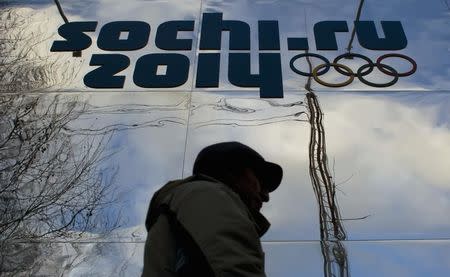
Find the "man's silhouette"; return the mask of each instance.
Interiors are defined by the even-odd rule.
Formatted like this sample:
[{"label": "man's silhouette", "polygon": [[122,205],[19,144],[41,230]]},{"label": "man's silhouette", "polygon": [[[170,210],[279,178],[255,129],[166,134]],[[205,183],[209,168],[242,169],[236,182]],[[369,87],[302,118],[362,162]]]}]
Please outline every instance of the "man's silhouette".
[{"label": "man's silhouette", "polygon": [[279,186],[282,178],[282,169],[279,165],[265,161],[262,156],[249,147],[237,142],[223,142],[206,147],[198,155],[194,164],[193,175],[185,179],[169,182],[156,192],[152,198],[146,220],[148,235],[145,247],[143,276],[161,277],[170,276],[197,276],[201,277],[216,276],[243,276],[247,277],[265,276],[264,265],[264,255],[259,238],[268,230],[270,224],[260,212],[263,202],[269,201],[269,194]]}]

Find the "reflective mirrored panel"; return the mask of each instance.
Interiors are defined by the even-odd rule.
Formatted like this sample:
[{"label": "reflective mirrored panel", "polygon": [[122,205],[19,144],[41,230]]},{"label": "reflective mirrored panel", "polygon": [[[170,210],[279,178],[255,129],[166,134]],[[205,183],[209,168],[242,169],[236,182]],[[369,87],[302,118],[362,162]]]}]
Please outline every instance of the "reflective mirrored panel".
[{"label": "reflective mirrored panel", "polygon": [[[265,267],[268,276],[324,276],[326,271],[333,275],[343,272],[351,276],[385,276],[393,274],[400,276],[444,276],[450,270],[449,241],[423,241],[371,241],[347,242],[339,246],[317,242],[293,242],[289,243],[271,242],[263,243],[267,261]],[[52,276],[140,276],[142,269],[142,262],[144,243],[113,243],[109,242],[89,243],[18,243],[8,246],[9,254],[15,254],[14,259],[9,255],[4,255],[6,263],[4,276],[31,275]],[[339,257],[330,257],[326,258],[323,254],[328,247],[341,251]]]},{"label": "reflective mirrored panel", "polygon": [[0,4],[0,271],[7,276],[140,276],[143,266],[143,250],[147,235],[145,221],[151,197],[167,182],[191,176],[196,155],[206,146],[222,141],[238,141],[252,147],[267,160],[283,167],[283,180],[261,210],[272,225],[262,238],[267,276],[445,276],[450,270],[450,220],[450,82],[449,73],[450,5],[447,1],[265,0],[186,0],[79,1],[57,0],[7,0]]}]

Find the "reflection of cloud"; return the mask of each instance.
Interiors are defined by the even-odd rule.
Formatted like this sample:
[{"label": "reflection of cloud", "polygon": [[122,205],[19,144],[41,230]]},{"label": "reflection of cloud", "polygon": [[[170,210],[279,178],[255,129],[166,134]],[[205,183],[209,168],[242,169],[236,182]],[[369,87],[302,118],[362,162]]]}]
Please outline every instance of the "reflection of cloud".
[{"label": "reflection of cloud", "polygon": [[[450,133],[448,128],[436,126],[438,111],[435,105],[419,106],[410,107],[399,102],[393,103],[388,98],[376,99],[353,97],[351,102],[344,97],[329,97],[325,105],[329,147],[336,159],[336,171],[349,174],[359,172],[349,183],[340,188],[346,192],[347,196],[340,199],[344,217],[355,216],[359,206],[364,213],[375,215],[361,222],[350,222],[347,227],[352,238],[351,224],[356,229],[354,234],[359,238],[359,232],[374,236],[391,237],[414,236],[438,237],[448,235],[449,224],[443,219],[450,210],[449,188],[450,176],[446,165],[450,152]],[[353,195],[358,195],[361,197],[350,199]]]},{"label": "reflection of cloud", "polygon": [[[339,95],[319,94],[325,115],[325,128],[331,168],[338,184],[338,196],[343,218],[354,218],[372,215],[364,220],[348,221],[346,227],[350,239],[361,238],[383,238],[426,237],[434,238],[447,235],[450,225],[443,219],[450,210],[449,188],[450,176],[447,167],[447,160],[450,155],[450,132],[440,111],[448,110],[450,99],[444,94],[440,97],[434,93],[435,103],[424,94],[398,94],[391,97],[379,95],[374,96],[353,94]],[[238,140],[253,146],[266,157],[280,163],[286,171],[282,186],[272,196],[272,201],[263,209],[273,224],[271,231],[265,236],[265,240],[280,239],[318,239],[318,211],[310,209],[317,206],[308,175],[307,149],[309,141],[309,123],[289,121],[270,125],[236,128],[220,125],[213,125],[195,129],[190,127],[185,174],[189,174],[189,169],[197,152],[205,146],[218,141]],[[192,114],[190,122],[193,127],[198,122],[230,118],[231,112],[216,111],[211,109]],[[215,96],[194,93],[194,104],[216,103]],[[276,114],[275,108],[264,111],[269,116]],[[251,105],[238,107],[256,108],[256,102]],[[340,184],[350,176],[350,180]]]},{"label": "reflection of cloud", "polygon": [[[330,136],[329,143],[330,147],[335,147],[333,153],[348,155],[352,149],[365,147],[364,155],[383,158],[383,163],[375,164],[368,160],[363,161],[374,166],[372,170],[380,169],[381,172],[394,172],[400,167],[404,166],[419,175],[427,184],[448,188],[450,181],[450,174],[448,174],[446,164],[438,161],[445,161],[446,157],[450,157],[450,133],[448,128],[435,126],[438,110],[431,106],[416,106],[412,108],[397,102],[393,103],[389,98],[375,99],[363,97],[354,97],[349,101],[344,97],[328,99],[324,97],[324,101],[333,101],[332,106],[328,108],[329,103],[325,104],[327,124]],[[346,137],[345,143],[332,137],[334,133],[341,132],[339,128],[345,128],[345,131],[351,135]]]},{"label": "reflection of cloud", "polygon": [[[450,155],[450,132],[448,127],[436,124],[439,120],[439,104],[448,109],[450,103],[428,103],[422,106],[409,103],[404,104],[401,97],[393,101],[386,97],[380,98],[352,95],[321,95],[325,119],[329,159],[336,158],[335,168],[337,183],[353,174],[351,179],[337,188],[346,193],[338,195],[344,218],[361,217],[369,214],[373,216],[361,221],[349,221],[346,226],[350,239],[359,238],[373,238],[434,237],[447,236],[450,224],[444,219],[450,210],[449,186],[450,178],[447,159]],[[291,221],[297,216],[291,213],[282,226],[274,228],[290,234],[286,227],[305,226],[311,222]],[[283,201],[271,203],[270,209],[284,211],[292,207]],[[308,185],[309,181],[304,174],[301,182],[297,173],[294,179],[285,179],[284,183],[292,184],[297,183]],[[405,94],[404,101],[421,102],[421,97],[409,97]],[[300,202],[308,196],[298,195]],[[281,188],[286,195],[292,192],[283,190],[286,186]],[[304,236],[296,234],[296,238]]]}]

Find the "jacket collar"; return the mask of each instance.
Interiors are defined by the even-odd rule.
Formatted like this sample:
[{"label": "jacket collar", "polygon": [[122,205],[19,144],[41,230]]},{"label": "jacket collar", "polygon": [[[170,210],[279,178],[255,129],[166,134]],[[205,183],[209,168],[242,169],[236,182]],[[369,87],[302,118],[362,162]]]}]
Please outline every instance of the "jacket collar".
[{"label": "jacket collar", "polygon": [[[257,210],[252,209],[248,207],[248,209],[253,218],[259,237],[261,237],[267,232],[271,225],[265,216]],[[200,174],[196,176],[198,178],[209,181],[221,183],[221,182],[209,176],[201,174]]]},{"label": "jacket collar", "polygon": [[267,232],[271,225],[264,215],[262,214],[258,211],[254,210],[250,210],[251,213],[253,217],[255,224],[259,237],[261,237]]},{"label": "jacket collar", "polygon": [[[169,182],[159,190],[153,196],[148,210],[145,224],[148,231],[153,224],[157,217],[159,213],[151,211],[156,211],[161,201],[170,191],[183,184],[191,181],[198,180],[204,180],[217,183],[222,183],[214,178],[202,174],[194,175],[182,180],[177,180]],[[270,224],[266,217],[258,211],[247,207],[253,219],[259,237],[261,237],[267,232],[270,227]]]}]

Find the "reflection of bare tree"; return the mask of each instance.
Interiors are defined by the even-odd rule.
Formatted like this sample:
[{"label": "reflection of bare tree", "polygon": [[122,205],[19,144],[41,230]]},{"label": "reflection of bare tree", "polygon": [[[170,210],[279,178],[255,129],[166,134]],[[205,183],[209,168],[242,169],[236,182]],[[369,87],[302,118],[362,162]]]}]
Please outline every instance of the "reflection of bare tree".
[{"label": "reflection of bare tree", "polygon": [[[163,127],[169,124],[185,124],[184,119],[175,116],[157,117],[152,120],[127,123],[107,122],[99,125],[91,124],[94,117],[124,114],[148,114],[185,110],[186,101],[165,105],[123,105],[93,106],[73,95],[39,94],[29,94],[36,91],[47,91],[51,88],[68,86],[76,77],[80,68],[80,59],[73,59],[62,54],[52,54],[48,52],[51,36],[42,35],[48,28],[49,18],[40,18],[36,24],[26,16],[28,9],[12,9],[0,10],[0,40],[0,93],[0,142],[0,272],[15,276],[19,273],[26,275],[38,274],[47,255],[52,254],[52,244],[46,242],[56,239],[64,241],[92,233],[103,235],[118,227],[121,222],[120,211],[110,207],[116,201],[112,183],[116,170],[106,166],[106,160],[114,153],[107,153],[105,148],[110,138],[119,131],[148,127]],[[58,258],[53,264],[64,263]],[[42,23],[38,29],[33,27]]]},{"label": "reflection of bare tree", "polygon": [[[121,131],[146,127],[164,127],[167,123],[185,124],[182,118],[169,117],[129,124],[108,123],[87,128],[74,125],[81,117],[88,118],[103,115],[127,113],[148,114],[159,110],[172,111],[182,109],[183,102],[173,105],[115,105],[96,107],[79,101],[73,96],[29,96],[8,94],[1,97],[0,130],[0,173],[2,177],[0,189],[0,230],[2,253],[14,253],[14,256],[2,255],[1,271],[6,272],[13,270],[21,272],[41,267],[40,260],[32,260],[32,265],[24,262],[25,258],[19,259],[13,257],[27,257],[31,252],[35,256],[42,256],[41,251],[48,251],[33,244],[18,244],[22,242],[39,241],[57,238],[75,238],[81,236],[84,232],[104,234],[119,226],[116,209],[106,210],[115,200],[111,185],[115,170],[98,168],[111,154],[105,154],[105,146],[112,135]],[[40,243],[40,247],[48,247],[52,245]]]},{"label": "reflection of bare tree", "polygon": [[[2,96],[0,107],[0,128],[1,132],[0,147],[0,224],[1,252],[5,254],[10,252],[4,251],[13,246],[9,242],[54,238],[69,238],[87,231],[106,232],[118,226],[117,218],[109,218],[100,212],[112,202],[111,179],[114,173],[109,170],[102,170],[96,167],[107,157],[103,152],[107,137],[96,138],[76,137],[65,134],[62,130],[78,117],[83,111],[82,103],[75,101],[62,101],[60,97],[12,96]],[[7,266],[12,269],[10,255],[2,255],[2,267]]]},{"label": "reflection of bare tree", "polygon": [[[0,172],[2,178],[0,196],[2,200],[2,216],[0,222],[0,232],[3,239],[23,239],[43,237],[49,234],[58,234],[65,231],[69,226],[78,230],[84,230],[91,229],[93,223],[91,217],[94,210],[102,203],[101,198],[105,196],[105,180],[101,177],[92,178],[95,167],[103,159],[102,155],[105,137],[98,139],[76,138],[61,131],[82,112],[79,101],[62,102],[60,96],[49,97],[48,102],[44,97],[20,96],[3,96],[1,101],[0,124],[1,133],[0,148]],[[80,221],[80,217],[86,219]],[[76,142],[77,146],[72,145]]]},{"label": "reflection of bare tree", "polygon": [[32,95],[27,93],[64,85],[72,81],[81,67],[70,62],[65,62],[57,56],[43,55],[41,50],[47,39],[39,29],[30,28],[30,20],[17,9],[5,9],[0,11],[0,40],[0,91],[7,94],[0,95],[0,272],[14,275],[20,272],[29,272],[40,265],[42,253],[49,250],[35,244],[25,242],[58,238],[73,238],[87,232],[107,232],[117,227],[119,223],[118,214],[102,212],[115,200],[111,188],[114,170],[98,166],[109,156],[103,152],[109,136],[86,137],[70,134],[64,131],[87,109],[86,104],[74,97]]},{"label": "reflection of bare tree", "polygon": [[[32,22],[27,14],[15,8],[5,8],[0,11],[0,84],[0,92],[28,92],[48,89],[63,84],[67,84],[74,80],[80,70],[80,66],[75,66],[74,63],[80,64],[81,60],[75,62],[63,59],[62,56],[51,56],[43,54],[48,52],[49,47],[47,44],[55,34],[47,34],[41,30],[47,30],[50,19],[48,18],[43,21],[38,23]],[[30,28],[30,24],[39,24],[34,28]]]}]

